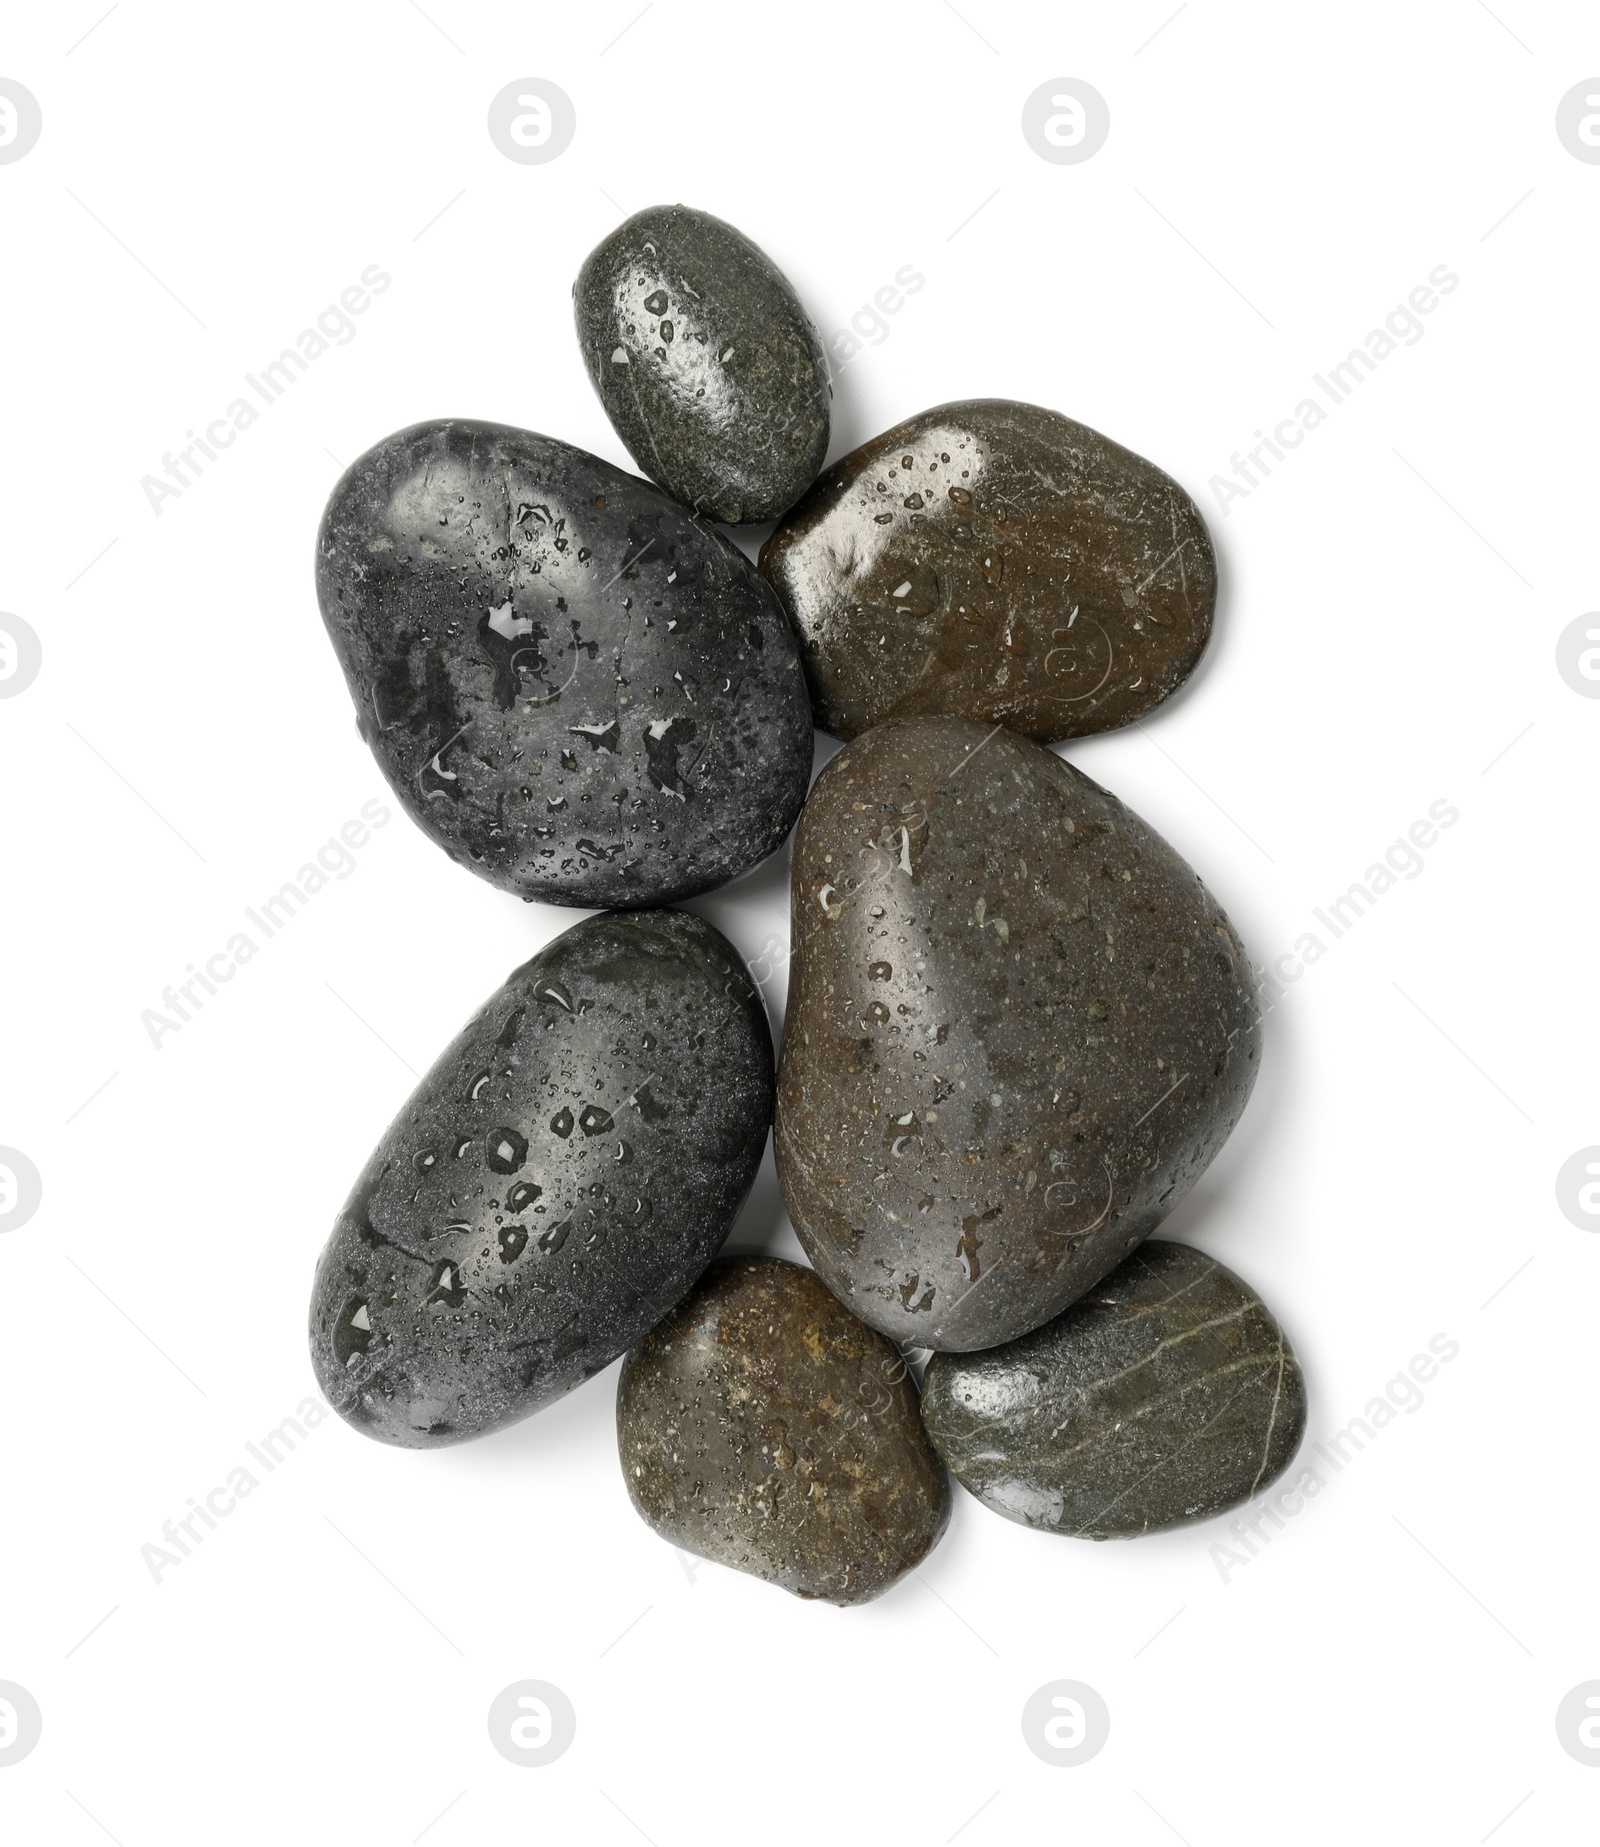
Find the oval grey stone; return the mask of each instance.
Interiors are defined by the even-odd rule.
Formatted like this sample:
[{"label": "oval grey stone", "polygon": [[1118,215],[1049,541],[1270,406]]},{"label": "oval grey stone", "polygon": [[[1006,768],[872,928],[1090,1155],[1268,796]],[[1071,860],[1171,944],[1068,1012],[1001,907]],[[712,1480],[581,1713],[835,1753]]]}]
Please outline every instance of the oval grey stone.
[{"label": "oval grey stone", "polygon": [[738,1256],[721,1260],[624,1362],[617,1402],[619,1449],[628,1491],[640,1516],[672,1544],[780,1586],[798,1596],[850,1606],[877,1597],[922,1560],[942,1536],[949,1519],[949,1486],[919,1419],[917,1386],[895,1345],[846,1312],[813,1271],[774,1258]]},{"label": "oval grey stone", "polygon": [[437,1060],[377,1145],[339,1217],[318,1265],[311,1308],[311,1354],[318,1382],[337,1412],[370,1437],[405,1447],[462,1442],[525,1417],[581,1383],[635,1343],[690,1287],[727,1235],[753,1181],[772,1118],[772,1040],[760,999],[731,945],[710,925],[687,913],[665,910],[605,914],[576,924],[512,974]]},{"label": "oval grey stone", "polygon": [[782,843],[803,800],[814,748],[809,707],[793,636],[770,591],[741,552],[656,488],[562,441],[489,423],[444,419],[398,431],[356,461],[337,484],[322,520],[316,561],[319,605],[357,710],[359,728],[407,813],[458,863],[521,897],[583,907],[649,905],[700,893],[745,873]]},{"label": "oval grey stone", "polygon": [[990,1509],[1018,1523],[1067,1536],[1095,1539],[1132,1537],[1212,1517],[1251,1498],[1283,1474],[1300,1446],[1308,1413],[1303,1375],[1284,1332],[1256,1294],[1224,1265],[1181,1243],[1150,1240],[1056,1319],[1016,1341],[979,1354],[934,1354],[924,1380],[923,1417],[933,1443],[954,1476]]},{"label": "oval grey stone", "polygon": [[1247,957],[1226,916],[1182,857],[1122,802],[1046,749],[1003,729],[952,718],[887,722],[845,746],[818,778],[797,830],[792,869],[792,959],[774,1135],[780,1184],[798,1236],[819,1272],[856,1313],[904,1345],[971,1350],[1013,1339],[1051,1318],[1119,1263],[1183,1197],[1222,1145],[1243,1110],[1258,1068],[1259,1012]]},{"label": "oval grey stone", "polygon": [[1043,742],[1094,733],[1132,722],[1170,697],[1196,667],[1211,633],[1216,593],[1216,559],[1206,525],[1188,492],[1156,465],[1085,425],[1032,404],[992,399],[947,403],[905,421],[832,465],[763,545],[760,563],[799,633],[818,724],[845,739],[891,717],[948,714],[1003,724]]},{"label": "oval grey stone", "polygon": [[789,282],[759,247],[733,227],[705,212],[675,205],[648,207],[617,228],[585,259],[573,291],[578,336],[588,374],[616,431],[640,469],[679,499],[721,520],[740,523],[774,518],[810,485],[827,453],[831,388],[821,342]]}]

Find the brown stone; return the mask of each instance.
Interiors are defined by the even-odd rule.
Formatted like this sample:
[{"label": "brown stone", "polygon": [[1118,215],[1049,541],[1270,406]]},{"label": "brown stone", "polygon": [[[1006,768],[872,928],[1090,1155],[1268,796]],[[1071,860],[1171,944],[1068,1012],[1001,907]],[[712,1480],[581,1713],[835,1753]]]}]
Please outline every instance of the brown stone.
[{"label": "brown stone", "polygon": [[733,1257],[715,1263],[685,1300],[640,1343],[624,1365],[617,1400],[619,1447],[627,1488],[640,1515],[670,1543],[810,1598],[846,1605],[874,1599],[923,1559],[946,1530],[950,1487],[922,1426],[916,1383],[894,1345],[847,1312],[812,1271],[771,1258]]},{"label": "brown stone", "polygon": [[1224,914],[1180,855],[1120,801],[1049,751],[1001,728],[953,718],[909,718],[881,725],[845,747],[818,778],[797,829],[792,870],[792,960],[774,1132],[779,1178],[793,1223],[817,1270],[854,1312],[904,1345],[971,1351],[1013,1339],[1058,1314],[1131,1252],[1181,1199],[1219,1149],[1244,1108],[1258,1065],[1259,1012],[1246,953]]},{"label": "brown stone", "polygon": [[1153,464],[1087,427],[1045,408],[990,398],[948,404],[922,413],[860,447],[823,473],[764,545],[759,562],[799,632],[818,725],[846,739],[891,717],[948,714],[1003,724],[1043,742],[1127,725],[1168,698],[1192,672],[1210,635],[1216,589],[1215,557],[1204,522],[1186,490]]}]

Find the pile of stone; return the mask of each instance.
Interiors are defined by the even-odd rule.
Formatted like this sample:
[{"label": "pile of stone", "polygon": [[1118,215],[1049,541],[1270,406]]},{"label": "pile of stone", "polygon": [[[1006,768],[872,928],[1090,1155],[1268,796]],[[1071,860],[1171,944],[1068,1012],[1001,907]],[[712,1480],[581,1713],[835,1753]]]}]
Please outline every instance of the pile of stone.
[{"label": "pile of stone", "polygon": [[[510,975],[440,1056],[367,1161],[318,1264],[310,1340],[318,1381],[346,1421],[379,1441],[419,1448],[475,1438],[536,1412],[626,1353],[616,1400],[621,1467],[638,1512],[671,1542],[809,1597],[856,1604],[883,1592],[937,1544],[951,1513],[947,1471],[997,1514],[1061,1536],[1133,1536],[1213,1516],[1260,1491],[1289,1464],[1305,1429],[1304,1381],[1281,1327],[1241,1279],[1187,1245],[1148,1239],[1209,1164],[1243,1111],[1259,1064],[1259,1009],[1240,939],[1192,869],[1149,825],[1047,746],[1138,720],[1184,684],[1209,640],[1217,585],[1212,543],[1190,496],[1153,464],[1051,410],[999,399],[950,403],[913,417],[826,469],[831,390],[821,343],[788,281],[750,239],[681,205],[636,214],[589,255],[573,293],[587,372],[645,481],[553,437],[446,419],[401,430],[361,456],[336,486],[318,535],[317,594],[367,741],[405,810],[458,864],[524,899],[596,909]],[[730,942],[677,903],[738,879],[782,846],[793,828],[791,986],[778,1069],[761,996]],[[773,1129],[782,1197],[813,1268],[752,1256],[720,1258]],[[778,520],[756,566],[713,524]],[[810,789],[815,725],[847,741]]]}]

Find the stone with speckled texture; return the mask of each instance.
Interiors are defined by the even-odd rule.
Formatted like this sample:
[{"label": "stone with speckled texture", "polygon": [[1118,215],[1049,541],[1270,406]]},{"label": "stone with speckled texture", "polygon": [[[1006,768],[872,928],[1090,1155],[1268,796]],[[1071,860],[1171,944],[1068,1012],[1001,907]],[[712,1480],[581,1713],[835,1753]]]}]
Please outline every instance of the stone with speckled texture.
[{"label": "stone with speckled texture", "polygon": [[1155,465],[1085,426],[1039,406],[1003,400],[974,400],[930,409],[872,440],[830,467],[762,547],[761,565],[799,632],[818,724],[846,739],[890,717],[945,713],[999,723],[1046,742],[1127,725],[1167,699],[1193,671],[1211,634],[1217,568],[1210,536],[1190,495]]},{"label": "stone with speckled texture", "polygon": [[673,1307],[717,1251],[750,1189],[765,1143],[773,1099],[772,1041],[760,999],[732,946],[712,926],[685,912],[661,910],[605,914],[574,925],[512,974],[441,1055],[380,1140],[339,1216],[317,1268],[311,1311],[311,1354],[318,1383],[340,1415],[369,1436],[408,1448],[461,1442],[528,1416],[603,1368]]},{"label": "stone with speckled texture", "polygon": [[949,1486],[919,1419],[917,1387],[896,1347],[847,1312],[812,1271],[774,1258],[732,1257],[718,1261],[677,1309],[651,1332],[625,1362],[616,1401],[620,1458],[629,1494],[642,1517],[673,1545],[771,1582],[801,1597],[850,1606],[877,1597],[924,1559],[946,1529],[950,1503]]},{"label": "stone with speckled texture", "polygon": [[790,986],[779,1073],[775,1144],[782,1193],[803,1246],[826,1281],[857,1314],[904,1345],[969,1351],[1014,1339],[1057,1314],[1134,1250],[1185,1194],[1222,1145],[1243,1109],[1258,1067],[1259,1011],[1245,949],[1194,871],[1137,814],[1050,751],[1008,731],[952,717],[889,721],[848,744],[820,775],[798,826],[793,855]]},{"label": "stone with speckled texture", "polygon": [[678,499],[723,521],[752,522],[779,516],[808,487],[825,459],[829,437],[831,388],[821,343],[790,283],[760,248],[735,228],[703,211],[674,204],[643,209],[607,236],[585,260],[574,288],[575,318],[585,366],[609,418],[639,468]]},{"label": "stone with speckled texture", "polygon": [[398,431],[356,461],[333,490],[318,536],[317,586],[323,617],[355,702],[360,730],[407,813],[458,863],[521,897],[581,907],[655,905],[709,890],[748,871],[783,842],[804,797],[814,747],[809,707],[793,635],[767,586],[739,550],[653,486],[561,441],[493,424],[445,419]]},{"label": "stone with speckled texture", "polygon": [[935,1446],[958,1481],[994,1512],[1039,1530],[1089,1539],[1134,1537],[1211,1517],[1249,1499],[1276,1480],[1292,1461],[1304,1434],[1307,1412],[1304,1378],[1284,1332],[1256,1294],[1226,1267],[1182,1243],[1150,1240],[1056,1319],[1018,1340],[981,1354],[935,1354],[924,1381],[923,1419]]}]

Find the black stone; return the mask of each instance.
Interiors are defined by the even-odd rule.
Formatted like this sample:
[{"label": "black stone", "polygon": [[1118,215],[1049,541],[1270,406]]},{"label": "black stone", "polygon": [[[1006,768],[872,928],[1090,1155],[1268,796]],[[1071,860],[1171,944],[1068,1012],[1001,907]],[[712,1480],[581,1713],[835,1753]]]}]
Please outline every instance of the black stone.
[{"label": "black stone", "polygon": [[793,857],[790,985],[779,1077],[775,1146],[780,1184],[798,1236],[817,1269],[854,1312],[902,1344],[965,1351],[1009,1341],[1058,1314],[1149,1235],[1204,1171],[1242,1112],[1258,1068],[1260,1011],[1245,949],[1194,870],[1137,814],[1047,749],[1003,729],[948,717],[886,722],[848,744],[819,776],[797,831]]},{"label": "black stone", "polygon": [[845,1311],[812,1270],[771,1258],[735,1257],[720,1261],[625,1361],[617,1401],[619,1450],[629,1494],[642,1517],[672,1544],[808,1597],[848,1606],[877,1597],[925,1557],[946,1529],[950,1499],[948,1483],[919,1420],[917,1384],[895,1346]]},{"label": "black stone", "polygon": [[576,906],[644,906],[703,892],[745,873],[782,843],[803,799],[813,756],[809,703],[792,633],[771,592],[740,551],[657,489],[566,443],[497,425],[450,419],[413,426],[386,439],[355,462],[335,487],[319,531],[316,581],[322,613],[356,706],[359,728],[407,813],[458,863],[522,897]]},{"label": "black stone", "polygon": [[1303,1376],[1284,1332],[1255,1293],[1221,1264],[1180,1243],[1151,1240],[1055,1320],[1018,1340],[983,1353],[933,1355],[926,1374],[921,1410],[933,1443],[957,1480],[992,1510],[1025,1525],[1068,1536],[1095,1539],[1136,1536],[1211,1517],[1253,1497],[1284,1472],[1300,1446],[1308,1414]]},{"label": "black stone", "polygon": [[679,499],[724,521],[745,522],[774,518],[800,496],[822,465],[828,444],[830,384],[821,342],[790,284],[766,255],[738,230],[707,213],[676,205],[647,208],[617,227],[586,259],[573,290],[578,337],[589,376],[617,433],[641,469]]},{"label": "black stone", "polygon": [[690,1287],[725,1238],[752,1183],[765,1143],[773,1099],[772,1043],[761,1001],[732,946],[710,925],[684,912],[665,910],[606,914],[576,924],[512,974],[434,1064],[378,1144],[339,1217],[317,1268],[311,1311],[311,1355],[319,1384],[339,1414],[368,1435],[406,1448],[462,1442],[527,1416],[587,1379],[636,1342]]}]

